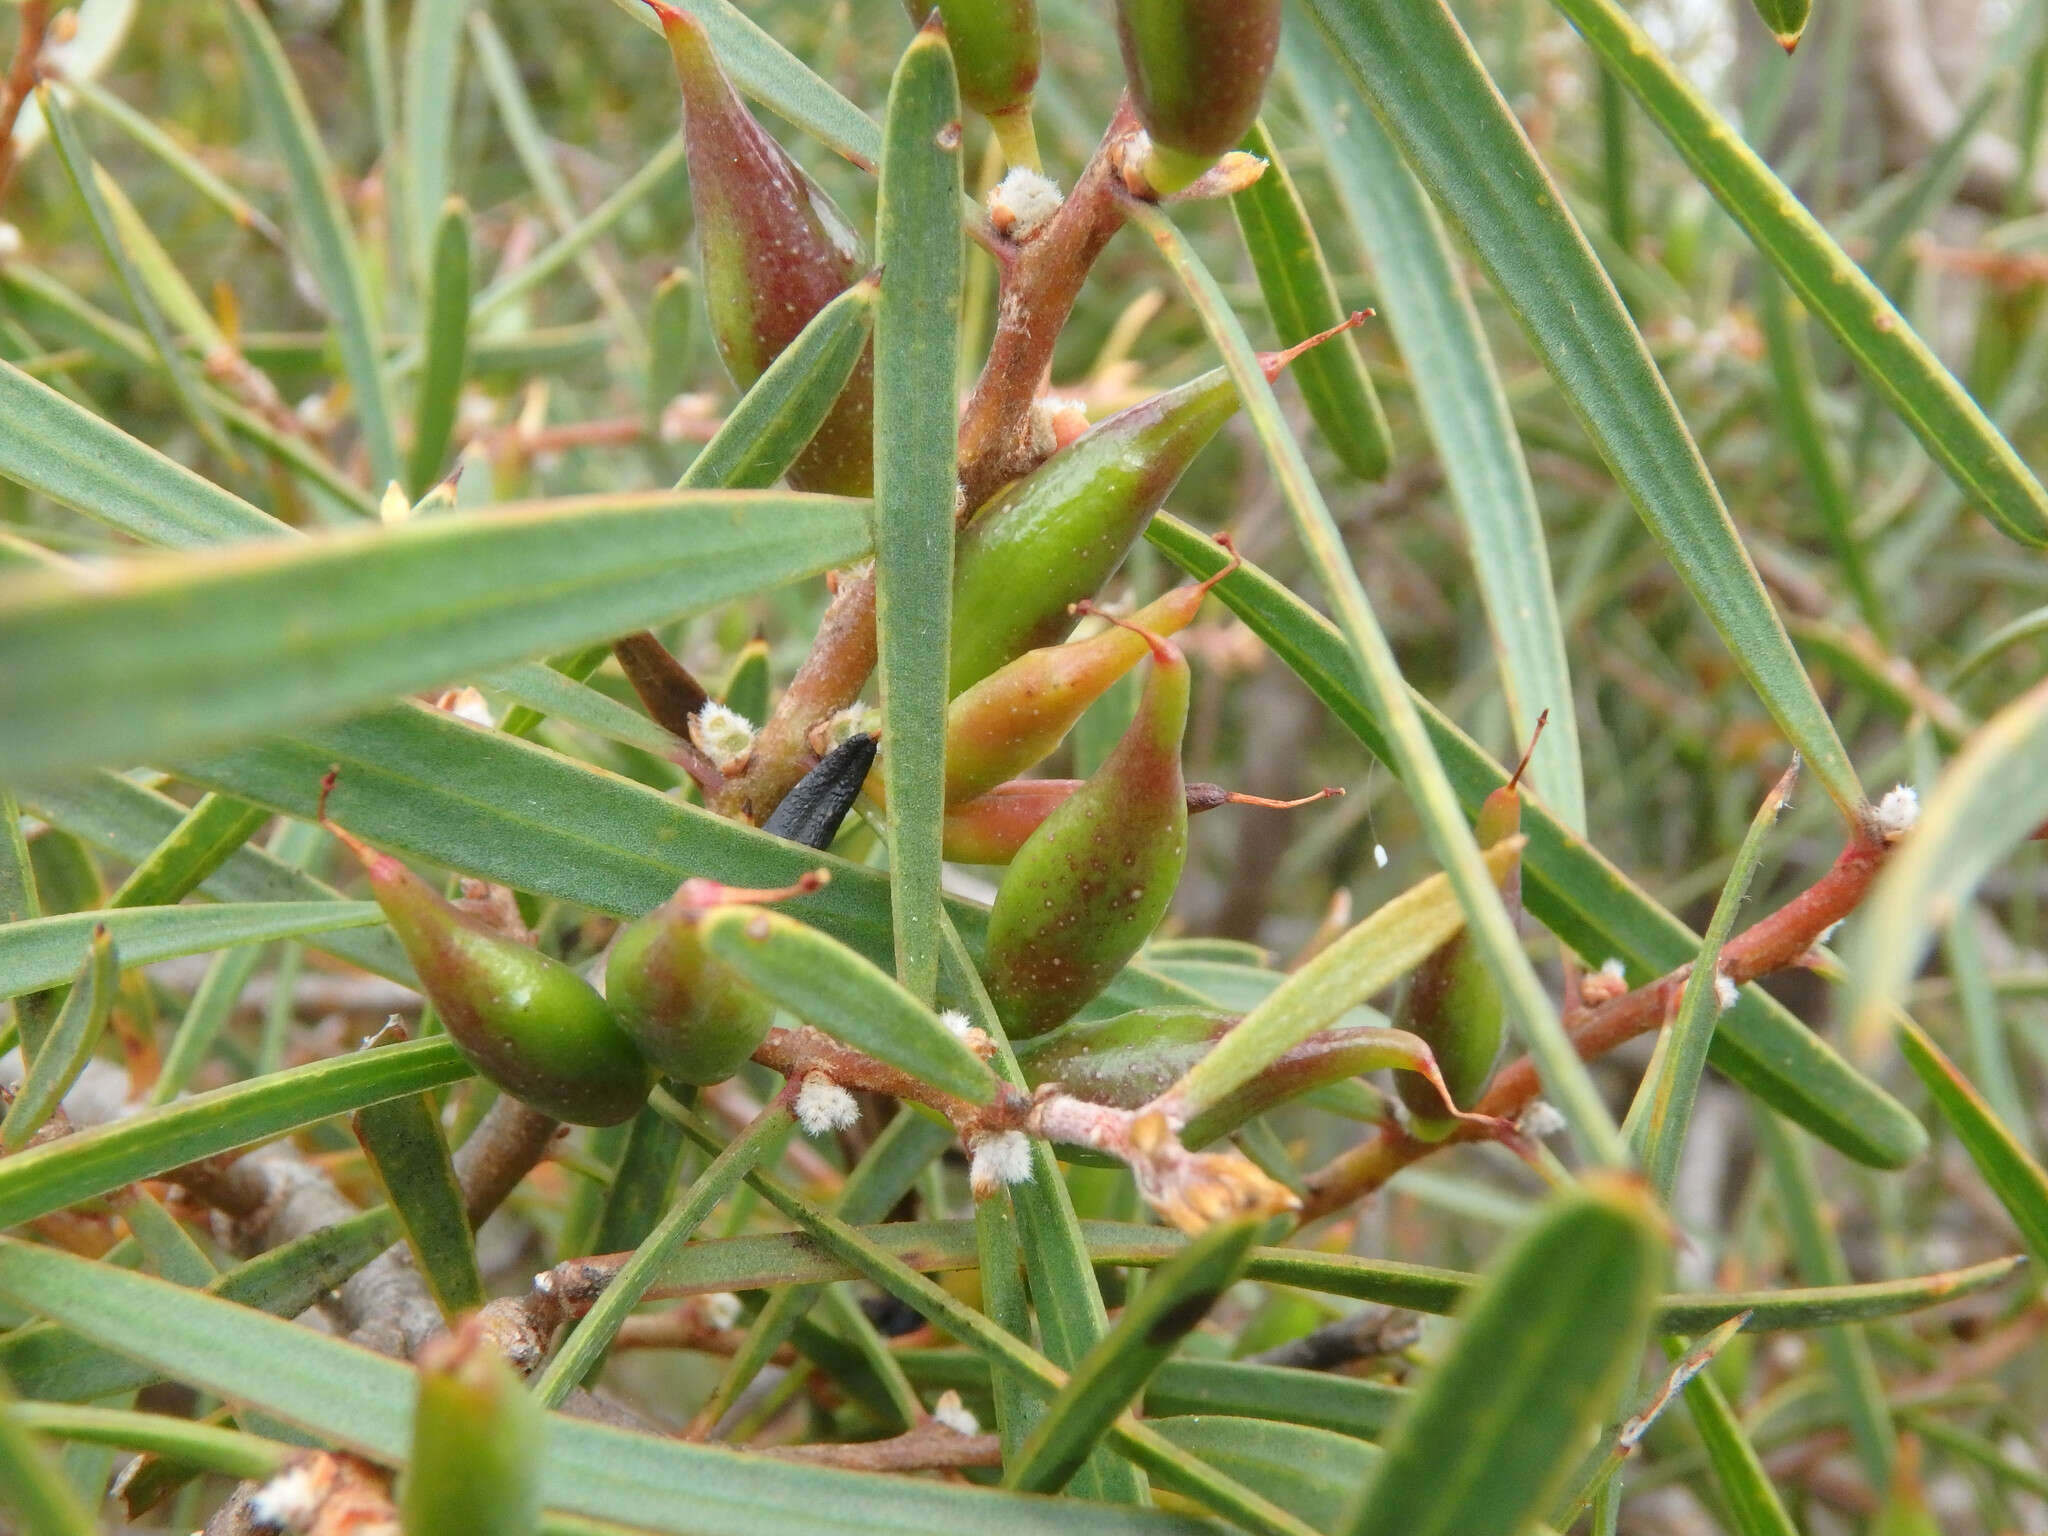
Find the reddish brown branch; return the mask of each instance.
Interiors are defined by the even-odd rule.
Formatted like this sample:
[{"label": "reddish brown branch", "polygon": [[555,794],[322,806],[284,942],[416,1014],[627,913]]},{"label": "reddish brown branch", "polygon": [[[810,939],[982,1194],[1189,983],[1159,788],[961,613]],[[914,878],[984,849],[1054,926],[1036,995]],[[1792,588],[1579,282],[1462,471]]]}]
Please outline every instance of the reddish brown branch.
[{"label": "reddish brown branch", "polygon": [[4,85],[0,85],[0,194],[4,192],[17,158],[14,132],[20,113],[37,82],[40,56],[46,34],[49,12],[48,0],[24,0],[19,9],[19,26],[16,47]]},{"label": "reddish brown branch", "polygon": [[808,740],[813,727],[856,701],[876,663],[875,590],[872,566],[842,575],[807,657],[755,739],[752,756],[744,770],[729,779],[711,802],[718,813],[757,824],[768,816],[818,759]]},{"label": "reddish brown branch", "polygon": [[[1721,951],[1720,972],[1739,985],[1800,963],[1826,931],[1858,907],[1894,845],[1872,825],[1857,831],[1830,869],[1813,885],[1730,940]],[[1452,1141],[1476,1139],[1477,1132],[1465,1129],[1443,1142],[1423,1142],[1397,1126],[1389,1126],[1309,1176],[1304,1221],[1327,1215],[1379,1189],[1394,1173]],[[1566,1018],[1577,1054],[1590,1060],[1662,1025],[1674,1007],[1692,967],[1686,964],[1650,983]],[[1500,1073],[1474,1109],[1476,1114],[1506,1119],[1518,1117],[1537,1097],[1541,1086],[1532,1059],[1523,1056]]]},{"label": "reddish brown branch", "polygon": [[886,1440],[842,1444],[822,1443],[757,1448],[756,1453],[781,1459],[869,1472],[905,1472],[922,1470],[1001,1467],[1002,1461],[1000,1438],[994,1434],[964,1435],[932,1419],[902,1434]]},{"label": "reddish brown branch", "polygon": [[1058,212],[1027,243],[1008,246],[1003,255],[997,321],[985,367],[963,412],[959,440],[959,471],[965,511],[971,512],[1002,484],[1036,466],[1029,427],[1032,404],[1046,380],[1054,348],[1093,263],[1127,216],[1119,197],[1120,149],[1140,129],[1127,101],[1122,101],[1093,157]]}]

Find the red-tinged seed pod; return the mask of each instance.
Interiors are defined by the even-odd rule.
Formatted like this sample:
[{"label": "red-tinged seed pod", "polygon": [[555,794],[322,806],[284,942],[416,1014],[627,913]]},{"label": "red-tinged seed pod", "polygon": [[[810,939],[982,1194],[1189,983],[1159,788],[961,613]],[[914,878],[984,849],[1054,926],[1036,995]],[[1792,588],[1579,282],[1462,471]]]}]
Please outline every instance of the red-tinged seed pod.
[{"label": "red-tinged seed pod", "polygon": [[320,820],[360,859],[376,898],[451,1038],[477,1071],[506,1093],[552,1117],[578,1124],[609,1125],[631,1118],[644,1101],[653,1080],[647,1064],[603,998],[570,967],[486,926],[476,917],[457,908],[394,857],[376,851],[327,819],[325,805],[336,776],[330,771],[322,785]]},{"label": "red-tinged seed pod", "polygon": [[[1009,864],[1041,825],[1080,789],[1084,781],[1076,779],[1013,780],[946,811],[941,842],[945,859],[955,863],[998,865]],[[1292,809],[1345,793],[1341,788],[1330,787],[1299,799],[1282,801],[1239,793],[1211,783],[1196,782],[1185,785],[1185,803],[1189,816],[1232,804],[1274,809]]]},{"label": "red-tinged seed pod", "polygon": [[[1415,971],[1396,1013],[1395,1026],[1418,1036],[1430,1047],[1453,1104],[1467,1110],[1485,1093],[1505,1039],[1505,1005],[1492,972],[1463,929],[1429,955]],[[1475,837],[1481,847],[1492,847],[1520,831],[1519,783],[1548,715],[1539,716],[1528,750],[1508,781],[1485,797],[1475,822]],[[1395,1074],[1396,1087],[1411,1116],[1415,1133],[1429,1140],[1448,1134],[1457,1123],[1445,1115],[1441,1097],[1426,1079],[1410,1071]],[[1521,890],[1520,861],[1515,859],[1501,877],[1500,890],[1511,916],[1519,913]]]},{"label": "red-tinged seed pod", "polygon": [[816,890],[826,882],[822,870],[785,889],[766,891],[741,890],[703,879],[687,880],[669,901],[620,930],[607,961],[607,997],[635,1043],[661,1073],[682,1082],[703,1087],[729,1079],[768,1036],[775,1006],[726,964],[707,953],[699,938],[699,925],[709,913],[734,903],[768,901]]},{"label": "red-tinged seed pod", "polygon": [[990,997],[1006,1030],[1015,1038],[1033,1037],[1065,1021],[1099,992],[1147,939],[1163,915],[1180,878],[1186,855],[1187,808],[1180,756],[1190,695],[1189,664],[1173,641],[1153,638],[1150,676],[1130,727],[1100,767],[1031,835],[1010,865],[989,915],[984,971]]},{"label": "red-tinged seed pod", "polygon": [[949,706],[945,758],[947,804],[957,805],[988,792],[1050,755],[1091,705],[1148,653],[1146,635],[1173,636],[1193,621],[1210,589],[1239,565],[1234,550],[1230,564],[1204,582],[1177,587],[1132,615],[1128,625],[1112,624],[1094,636],[1027,652],[958,695]]},{"label": "red-tinged seed pod", "polygon": [[[840,211],[748,112],[715,58],[709,37],[695,18],[661,0],[647,0],[659,17],[673,55],[683,99],[690,186],[708,314],[718,350],[732,378],[743,388],[751,385],[815,315],[870,268],[862,243]],[[872,353],[864,353],[836,406],[788,472],[788,481],[799,489],[862,496],[872,491]]]},{"label": "red-tinged seed pod", "polygon": [[1281,0],[1117,0],[1118,35],[1132,104],[1151,142],[1136,164],[1125,167],[1135,189],[1166,196],[1189,185],[1241,140],[1258,115],[1277,50],[1281,25]]},{"label": "red-tinged seed pod", "polygon": [[[949,690],[958,695],[1026,651],[1058,641],[1070,622],[1069,606],[1094,595],[1120,565],[1146,525],[1199,452],[1238,408],[1239,397],[1226,372],[1218,370],[1139,403],[1099,423],[1030,473],[996,493],[976,511],[957,538]],[[1360,315],[1280,353],[1262,354],[1261,363],[1270,381],[1298,354],[1364,318]]]}]

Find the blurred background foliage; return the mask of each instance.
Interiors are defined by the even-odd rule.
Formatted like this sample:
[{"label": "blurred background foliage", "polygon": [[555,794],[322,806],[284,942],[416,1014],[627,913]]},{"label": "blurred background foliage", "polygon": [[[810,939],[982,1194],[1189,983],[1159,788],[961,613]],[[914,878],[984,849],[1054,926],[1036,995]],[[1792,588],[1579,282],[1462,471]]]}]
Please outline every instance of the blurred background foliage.
[{"label": "blurred background foliage", "polygon": [[[1976,722],[2040,678],[2048,651],[2048,567],[1977,517],[1816,326],[1798,330],[1813,378],[1788,390],[1749,246],[1542,0],[1475,0],[1457,8],[1643,329],[1867,785],[1927,781]],[[1745,9],[1715,0],[1654,0],[1643,19],[1910,315],[2035,465],[2048,441],[2048,222],[2038,150],[2048,50],[2013,51],[2020,10],[1988,0],[1825,0],[1796,55],[1784,56]],[[1575,677],[1592,843],[1674,911],[1703,927],[1734,847],[1786,758],[1781,738],[1628,505],[1552,380],[1474,268],[1467,275],[1501,370],[1542,510]],[[284,433],[366,479],[315,283],[295,263],[284,176],[251,114],[220,6],[86,0],[84,25],[119,37],[92,84],[68,93],[93,152],[218,328],[278,389]],[[461,503],[667,484],[734,395],[694,313],[686,336],[654,332],[649,297],[673,269],[692,265],[687,186],[679,163],[618,212],[587,251],[482,320],[460,416]],[[1403,799],[1297,682],[1232,620],[1211,617],[1185,639],[1198,664],[1188,775],[1274,796],[1343,783],[1348,799],[1284,821],[1254,813],[1201,818],[1168,934],[1252,942],[1284,962],[1347,896],[1364,912],[1433,867]],[[596,0],[521,0],[471,11],[461,40],[446,164],[473,214],[478,288],[508,281],[619,193],[676,135],[670,60],[623,8]],[[177,458],[303,526],[350,523],[366,513],[259,451],[230,464],[200,436],[134,331],[115,276],[47,142],[28,151],[0,215],[0,353]],[[1515,755],[1471,564],[1399,356],[1376,321],[1357,333],[1390,416],[1397,461],[1377,484],[1347,476],[1281,388],[1408,679],[1504,761]],[[1939,1316],[1866,1329],[1898,1413],[1928,1430],[1929,1523],[1884,1530],[2048,1531],[2039,1427],[2048,1413],[2039,1303],[1986,1296]],[[272,17],[342,176],[393,352],[413,344],[422,291],[406,197],[375,174],[400,115],[405,7],[292,0]],[[2000,868],[1948,931],[1946,960],[1915,994],[1916,1013],[2035,1140],[2048,1058],[2048,850],[2035,843]],[[1112,243],[1059,347],[1054,382],[1097,417],[1213,364],[1202,329],[1141,234]],[[1896,1177],[1818,1158],[1851,1269],[1861,1278],[1949,1267],[2009,1251],[2002,1218],[1942,1136],[1932,1154]],[[1799,1268],[1740,1097],[1709,1084],[1675,1198],[1681,1224],[1723,1239],[1716,1253],[1680,1250],[1681,1285],[1766,1286]],[[1780,1334],[1731,1348],[1715,1368],[1762,1446],[1799,1445],[1783,1475],[1812,1531],[1863,1529],[1869,1490],[1839,1475],[1843,1438],[1815,1347]],[[1470,1266],[1529,1211],[1535,1181],[1491,1149],[1463,1149],[1405,1173],[1362,1214],[1353,1244],[1392,1257]],[[871,114],[909,28],[898,0],[745,0],[750,15]],[[1100,6],[1044,0],[1048,58],[1037,115],[1049,173],[1071,181],[1122,83]],[[1309,594],[1279,498],[1242,421],[1209,448],[1169,505]],[[805,652],[820,597],[805,588],[733,605],[668,637],[699,676],[718,679],[758,631],[780,682]],[[1308,201],[1347,303],[1371,306],[1375,287],[1285,85],[1266,119]],[[1632,1479],[1627,1531],[1707,1530],[1688,1431],[1664,1425]],[[1760,912],[1815,879],[1838,850],[1836,813],[1816,791],[1790,812],[1752,900]],[[0,562],[41,559],[9,534],[75,554],[110,547],[111,534],[9,484],[0,485]],[[1269,329],[1229,210],[1204,203],[1180,218],[1261,342]],[[110,877],[53,836],[36,843],[47,906],[84,908]],[[872,226],[875,181],[796,132],[779,136],[864,228]],[[989,258],[971,247],[963,386],[977,370],[994,300]],[[578,754],[668,788],[675,770],[632,749],[571,736]],[[1113,741],[1129,687],[1105,699],[1069,748],[1083,770]],[[1238,1347],[1293,1332],[1307,1298],[1274,1290]],[[1826,497],[1840,495],[1869,585],[1859,593],[1829,540]],[[1799,972],[1771,984],[1823,1028],[1831,994]],[[1176,577],[1142,545],[1119,584],[1146,597]],[[243,195],[262,218],[243,224],[197,187],[203,172]],[[1599,1067],[1622,1095],[1648,1059],[1643,1041]],[[1817,484],[1799,413],[1807,407],[1839,486]],[[984,187],[1000,169],[977,120],[965,162]],[[287,1047],[256,1018],[239,1032],[250,1062]],[[1916,1108],[1925,1098],[1896,1062],[1883,1080]],[[1950,1409],[1982,1455],[1937,1437]],[[130,113],[166,137],[153,148],[123,125]],[[631,699],[609,663],[592,682]]]}]

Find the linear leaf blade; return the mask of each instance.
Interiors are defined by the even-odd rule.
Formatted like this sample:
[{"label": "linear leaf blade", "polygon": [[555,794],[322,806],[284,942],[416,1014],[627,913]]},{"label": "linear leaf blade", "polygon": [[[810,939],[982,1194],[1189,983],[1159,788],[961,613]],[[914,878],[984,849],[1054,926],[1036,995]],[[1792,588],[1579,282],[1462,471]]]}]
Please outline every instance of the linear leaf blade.
[{"label": "linear leaf blade", "polygon": [[1531,741],[1544,710],[1550,717],[1530,763],[1532,783],[1569,828],[1585,830],[1583,775],[1572,687],[1540,510],[1496,365],[1439,216],[1369,112],[1358,111],[1356,94],[1329,53],[1291,35],[1285,41],[1291,78],[1320,141],[1339,200],[1377,278],[1392,329],[1453,496],[1482,593],[1517,740]]},{"label": "linear leaf blade", "polygon": [[1680,576],[1729,646],[1733,658],[1832,799],[1849,814],[1862,804],[1861,786],[1646,345],[1556,187],[1450,11],[1438,0],[1307,0],[1318,26],[1424,186],[1466,237]]},{"label": "linear leaf blade", "polygon": [[1611,0],[1556,0],[1565,14],[1613,74],[1623,82],[1704,184],[1854,360],[1868,382],[1886,397],[1956,484],[2008,535],[2031,546],[2048,545],[2048,492],[1981,408],[1886,297],[1740,135],[1715,113],[1628,14]]},{"label": "linear leaf blade", "polygon": [[331,716],[389,695],[665,620],[845,563],[866,552],[868,535],[858,502],[763,492],[635,494],[556,501],[252,547],[224,555],[187,554],[136,559],[81,577],[59,572],[26,572],[0,587],[0,706],[12,726],[0,750],[0,771],[23,776],[73,764],[170,755],[310,717]]}]

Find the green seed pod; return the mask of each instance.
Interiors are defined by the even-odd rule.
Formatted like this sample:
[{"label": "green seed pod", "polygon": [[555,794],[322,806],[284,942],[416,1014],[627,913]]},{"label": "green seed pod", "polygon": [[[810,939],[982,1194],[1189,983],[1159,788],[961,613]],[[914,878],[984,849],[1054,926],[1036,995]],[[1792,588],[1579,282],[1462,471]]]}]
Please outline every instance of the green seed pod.
[{"label": "green seed pod", "polygon": [[1118,35],[1132,104],[1150,139],[1149,150],[1136,169],[1146,188],[1164,196],[1183,189],[1238,144],[1257,117],[1277,50],[1281,24],[1281,0],[1117,0]]},{"label": "green seed pod", "polygon": [[[1038,169],[1038,157],[1030,120],[1031,100],[1040,70],[1041,44],[1036,0],[937,0],[955,63],[961,102],[988,118],[1008,162]],[[912,12],[929,11],[929,5],[912,4]]]},{"label": "green seed pod", "polygon": [[1147,650],[1146,635],[1172,636],[1192,622],[1212,585],[1236,568],[1236,560],[1206,582],[1177,587],[1133,615],[1128,626],[1114,624],[1095,636],[1026,652],[954,698],[948,712],[945,762],[947,805],[957,805],[988,792],[1051,754],[1094,701],[1143,658]]},{"label": "green seed pod", "polygon": [[[1492,972],[1471,942],[1468,930],[1463,930],[1432,952],[1414,972],[1396,1014],[1396,1026],[1419,1037],[1430,1047],[1450,1098],[1459,1109],[1470,1109],[1487,1088],[1505,1037],[1504,1003]],[[1493,847],[1520,832],[1519,779],[1529,760],[1526,754],[1507,783],[1485,797],[1475,822],[1475,837],[1482,849]],[[1434,1086],[1414,1073],[1398,1074],[1395,1083],[1418,1136],[1436,1140],[1454,1127]],[[1511,916],[1520,913],[1520,861],[1516,858],[1500,877],[1500,889]],[[1547,711],[1536,727],[1539,736]]]},{"label": "green seed pod", "polygon": [[[1010,863],[1044,822],[1082,787],[1084,781],[1076,779],[1011,780],[946,811],[941,842],[946,860],[960,863],[998,865]],[[1229,791],[1215,784],[1197,782],[1185,785],[1185,806],[1190,816],[1231,803],[1273,809],[1291,809],[1344,793],[1341,789],[1327,788],[1300,799],[1281,801]],[[871,795],[879,780],[870,783]]]},{"label": "green seed pod", "polygon": [[585,1125],[609,1125],[632,1117],[652,1086],[649,1068],[603,998],[568,966],[497,932],[451,904],[396,858],[377,852],[325,819],[324,799],[335,778],[331,772],[323,786],[321,819],[361,860],[376,898],[450,1036],[479,1073],[513,1097],[554,1118]]},{"label": "green seed pod", "polygon": [[[869,269],[861,243],[844,216],[748,112],[718,64],[705,30],[693,17],[661,0],[651,0],[669,42],[682,92],[694,219],[701,247],[701,268],[712,332],[728,371],[742,388],[751,385],[814,316]],[[872,491],[872,355],[865,352],[838,403],[787,474],[798,489],[862,496]]]},{"label": "green seed pod", "polygon": [[[728,1080],[767,1037],[775,1006],[728,966],[704,950],[698,928],[706,914],[736,899],[763,898],[784,893],[740,892],[708,880],[687,880],[670,900],[619,932],[607,962],[607,995],[629,1034],[661,1073],[684,1083],[703,1086]],[[822,882],[808,880],[795,889],[811,889]]]},{"label": "green seed pod", "polygon": [[1180,755],[1191,689],[1188,663],[1172,641],[1154,639],[1151,675],[1132,723],[1106,761],[1028,839],[1010,866],[990,913],[984,971],[990,997],[1005,1028],[1015,1039],[1038,1035],[1066,1020],[1101,991],[1151,934],[1169,903],[1185,862],[1187,810]]},{"label": "green seed pod", "polygon": [[[1070,622],[1069,606],[1095,594],[1114,572],[1196,455],[1238,408],[1239,397],[1226,372],[1218,369],[1111,416],[982,504],[957,539],[949,689],[955,696],[1026,651],[1058,641]],[[1260,359],[1268,380],[1334,330]]]}]

